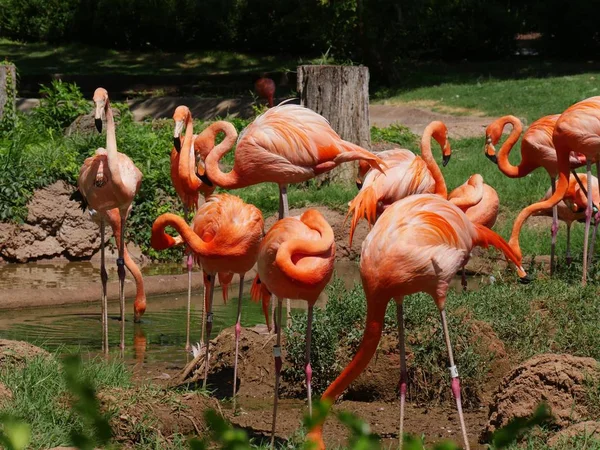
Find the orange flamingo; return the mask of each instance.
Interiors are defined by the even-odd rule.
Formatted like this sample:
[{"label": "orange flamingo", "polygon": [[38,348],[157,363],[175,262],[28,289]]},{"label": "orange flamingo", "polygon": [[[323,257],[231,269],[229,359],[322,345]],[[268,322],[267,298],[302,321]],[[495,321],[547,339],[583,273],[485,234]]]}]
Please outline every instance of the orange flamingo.
[{"label": "orange flamingo", "polygon": [[312,394],[311,387],[312,371],[310,363],[311,337],[314,304],[332,276],[335,256],[335,241],[332,228],[317,210],[309,209],[299,217],[290,217],[280,220],[272,226],[261,243],[258,258],[258,274],[254,281],[252,290],[253,300],[263,300],[263,309],[268,323],[269,319],[266,312],[271,294],[275,295],[278,299],[277,343],[274,348],[275,362],[275,386],[271,443],[273,446],[276,420],[278,393],[282,361],[280,347],[282,298],[306,300],[308,304],[308,311],[306,337],[305,368],[309,413],[312,417]]},{"label": "orange flamingo", "polygon": [[104,237],[105,215],[109,210],[118,209],[120,217],[119,254],[117,262],[120,285],[121,337],[120,348],[124,350],[125,311],[124,298],[125,263],[124,258],[125,244],[124,239],[125,223],[135,197],[141,186],[142,174],[129,157],[117,150],[114,118],[107,91],[102,88],[97,88],[93,97],[95,105],[95,124],[100,133],[102,128],[102,115],[105,114],[107,126],[106,150],[101,148],[97,149],[94,156],[87,158],[81,168],[78,180],[78,189],[85,203],[100,214],[101,250],[102,308],[103,336],[103,350],[108,353],[108,327],[106,285],[107,279],[104,258]]},{"label": "orange flamingo", "polygon": [[289,213],[287,194],[287,185],[308,180],[320,174],[330,171],[341,163],[363,159],[382,172],[385,164],[381,159],[361,147],[341,139],[330,126],[326,119],[309,109],[298,105],[285,104],[274,107],[257,117],[240,135],[237,144],[233,169],[228,173],[223,173],[219,167],[218,162],[232,147],[233,141],[227,137],[209,153],[206,159],[206,172],[201,178],[207,185],[213,183],[225,189],[235,189],[265,182],[278,183],[280,190],[279,218],[287,217]]},{"label": "orange flamingo", "polygon": [[[490,185],[483,183],[483,177],[479,174],[474,174],[462,185],[453,190],[448,195],[448,200],[461,209],[472,223],[484,226],[491,229],[495,223],[497,219],[499,208],[499,198],[497,192]],[[461,272],[461,283],[464,291],[467,289],[467,282],[465,270],[465,266],[463,266]]]},{"label": "orange flamingo", "polygon": [[[567,229],[566,263],[570,265],[572,261],[571,250],[570,252],[571,227],[573,222],[585,222],[585,209],[587,206],[587,195],[579,183],[580,182],[584,187],[587,183],[587,174],[578,174],[579,181],[572,175],[569,177],[569,186],[563,200],[556,205],[558,214],[558,219],[566,223]],[[593,203],[596,208],[600,208],[600,194],[598,194],[598,179],[592,176],[592,181]],[[543,210],[531,215],[540,216],[548,216],[552,217],[548,210]],[[597,232],[598,222],[596,222],[592,240],[591,248],[594,248],[595,237]],[[542,200],[548,200],[552,195],[552,189],[549,188]],[[588,258],[588,263],[591,264],[591,258]]]},{"label": "orange flamingo", "polygon": [[571,152],[579,153],[585,157],[587,169],[587,196],[586,221],[584,241],[584,250],[582,284],[587,284],[587,261],[589,234],[592,212],[592,186],[591,165],[592,161],[596,161],[597,170],[600,175],[600,163],[597,159],[600,152],[600,97],[592,97],[573,105],[563,112],[557,121],[553,133],[553,142],[556,150],[559,173],[555,192],[549,199],[533,204],[521,211],[514,223],[509,243],[517,256],[521,259],[522,255],[519,243],[519,235],[524,222],[530,215],[553,207],[563,199],[568,189]]},{"label": "orange flamingo", "polygon": [[206,386],[209,361],[208,349],[212,327],[212,305],[215,281],[214,277],[218,272],[239,274],[240,282],[238,301],[237,319],[235,328],[236,342],[236,353],[234,369],[234,400],[236,391],[238,350],[239,338],[241,331],[241,302],[243,291],[244,274],[252,268],[257,260],[260,242],[263,235],[264,224],[262,214],[255,206],[245,203],[238,197],[227,194],[217,194],[209,197],[206,202],[197,211],[191,227],[179,216],[172,214],[163,214],[155,220],[152,229],[151,246],[158,251],[177,245],[178,240],[166,234],[164,230],[167,226],[171,226],[179,232],[181,238],[193,251],[205,274],[205,280],[208,284],[208,304],[204,306],[207,313],[206,321],[205,374],[203,385]]},{"label": "orange flamingo", "polygon": [[396,201],[407,196],[422,193],[435,193],[445,198],[447,194],[447,187],[440,169],[434,160],[431,149],[431,138],[435,139],[442,149],[444,166],[449,162],[451,154],[447,128],[443,122],[433,121],[426,127],[421,140],[421,153],[420,157],[408,150],[396,149],[377,154],[389,167],[384,174],[374,171],[368,171],[362,184],[360,178],[365,171],[365,165],[359,166],[359,177],[356,185],[361,185],[360,192],[349,204],[348,216],[352,215],[352,219],[350,231],[350,245],[356,227],[362,218],[366,218],[372,226],[384,209]]},{"label": "orange flamingo", "polygon": [[[486,130],[486,137],[485,154],[493,162],[497,164],[502,173],[511,178],[521,178],[542,166],[550,176],[553,192],[555,188],[556,178],[559,171],[556,152],[552,138],[553,131],[560,114],[555,114],[542,117],[533,123],[523,135],[521,146],[521,160],[518,166],[512,165],[509,161],[509,154],[522,133],[522,123],[518,118],[508,115],[498,119],[488,126]],[[554,269],[554,261],[558,223],[557,208],[553,207],[553,219],[551,229],[551,274]],[[512,131],[496,156],[494,147],[500,140],[503,130],[508,124],[512,125]],[[585,163],[585,156],[578,154],[570,154],[569,161],[571,168],[575,169]]]},{"label": "orange flamingo", "polygon": [[269,108],[272,108],[274,106],[275,82],[270,78],[266,77],[266,74],[263,74],[255,83],[255,90],[259,97],[266,99],[268,103]]},{"label": "orange flamingo", "polygon": [[[508,245],[500,236],[485,227],[472,223],[460,209],[438,195],[422,194],[410,196],[396,202],[385,210],[364,241],[361,255],[360,270],[367,303],[367,315],[364,336],[356,355],[334,382],[328,387],[322,397],[323,401],[332,404],[358,375],[366,368],[378,345],[383,329],[385,313],[389,301],[393,298],[397,305],[397,312],[401,369],[400,392],[400,439],[402,443],[405,400],[407,385],[402,302],[405,296],[424,291],[432,296],[440,312],[446,346],[448,350],[452,392],[455,398],[466,450],[470,449],[463,417],[459,376],[454,360],[445,313],[445,303],[450,281],[459,268],[465,264],[473,247],[493,245],[501,250],[509,260],[516,264],[519,276],[526,277],[525,272]],[[321,423],[310,431],[308,438],[324,449]]]},{"label": "orange flamingo", "polygon": [[[183,204],[185,221],[189,222],[189,214],[195,211],[198,204],[199,194],[202,194],[205,198],[211,195],[215,190],[215,186],[209,186],[200,180],[197,173],[196,154],[202,161],[214,146],[217,133],[223,131],[234,139],[238,136],[235,128],[230,123],[222,121],[214,122],[197,136],[193,134],[193,120],[191,112],[187,106],[181,105],[175,109],[173,117],[175,123],[174,138],[174,144],[171,154],[170,176],[175,189]],[[191,252],[188,252],[187,262],[188,278],[188,291],[186,329],[186,351],[190,349],[191,292],[193,260]],[[181,140],[181,134],[185,124],[185,135],[182,149]],[[228,287],[226,283],[223,287],[223,294],[226,299]],[[221,282],[227,281],[227,276],[223,274],[218,277]],[[204,324],[204,309],[202,323]]]}]

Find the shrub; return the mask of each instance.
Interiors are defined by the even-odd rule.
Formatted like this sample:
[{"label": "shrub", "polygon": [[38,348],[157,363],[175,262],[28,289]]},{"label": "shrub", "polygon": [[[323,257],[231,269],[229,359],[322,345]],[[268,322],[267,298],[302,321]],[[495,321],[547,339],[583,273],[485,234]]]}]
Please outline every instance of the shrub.
[{"label": "shrub", "polygon": [[53,80],[49,86],[42,85],[39,92],[41,96],[40,100],[40,104],[33,112],[34,119],[45,129],[62,130],[73,122],[77,117],[90,111],[90,102],[86,100],[77,85],[73,83],[62,82],[61,80]]}]

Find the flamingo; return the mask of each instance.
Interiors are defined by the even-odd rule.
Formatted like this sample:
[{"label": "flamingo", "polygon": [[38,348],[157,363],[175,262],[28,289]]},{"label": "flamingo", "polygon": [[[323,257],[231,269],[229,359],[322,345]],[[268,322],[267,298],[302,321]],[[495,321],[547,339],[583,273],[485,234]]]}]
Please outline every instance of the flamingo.
[{"label": "flamingo", "polygon": [[[422,194],[409,196],[394,203],[385,210],[363,242],[360,266],[361,277],[367,301],[367,315],[364,335],[356,355],[322,396],[322,401],[332,404],[358,375],[366,368],[376,349],[381,337],[387,305],[392,298],[396,301],[398,325],[401,368],[400,391],[400,447],[402,443],[405,398],[407,387],[403,315],[403,297],[420,292],[425,292],[432,296],[440,312],[445,341],[449,357],[452,392],[456,402],[465,448],[470,449],[463,417],[459,377],[452,352],[445,312],[445,301],[450,282],[459,267],[465,264],[473,247],[492,245],[501,250],[516,266],[520,277],[526,277],[525,272],[508,245],[500,236],[483,226],[472,223],[460,209],[448,201],[435,194]],[[322,423],[314,426],[307,437],[323,450]]]},{"label": "flamingo", "polygon": [[[199,194],[201,194],[206,198],[214,192],[215,187],[207,185],[198,178],[196,164],[196,152],[203,161],[215,144],[215,138],[219,131],[223,131],[234,139],[238,136],[234,126],[227,122],[219,121],[213,123],[197,136],[193,135],[193,120],[191,112],[187,106],[181,105],[174,110],[173,118],[175,123],[174,136],[174,143],[170,159],[170,173],[174,188],[183,204],[185,221],[189,223],[189,214],[195,212],[198,204]],[[190,350],[191,287],[192,283],[193,258],[191,252],[188,252],[187,262],[188,280],[187,314],[186,323],[186,351]],[[181,141],[181,134],[185,124],[185,136],[182,150]],[[224,297],[227,298],[227,284],[222,284]],[[223,274],[219,276],[219,281],[227,280],[227,275]],[[204,309],[202,323],[204,324]]]},{"label": "flamingo", "polygon": [[[207,382],[209,361],[208,349],[212,327],[212,305],[215,281],[214,277],[219,272],[239,274],[240,279],[237,316],[235,328],[236,348],[234,371],[233,396],[235,400],[237,377],[238,348],[241,329],[241,302],[243,291],[244,274],[252,268],[257,260],[260,242],[263,236],[264,221],[261,212],[255,206],[245,203],[238,197],[228,194],[216,194],[209,197],[206,202],[197,211],[191,227],[181,217],[169,213],[159,216],[155,221],[152,228],[151,244],[154,249],[161,250],[171,247],[181,241],[185,242],[194,253],[197,261],[202,264],[208,297],[206,321],[205,372],[203,383],[205,388]],[[179,232],[181,240],[174,238],[164,232],[166,226],[171,226]]]},{"label": "flamingo", "polygon": [[[585,209],[587,205],[587,195],[579,184],[579,180],[584,187],[587,183],[587,174],[578,174],[578,180],[571,174],[569,181],[569,186],[563,200],[556,205],[558,214],[558,219],[566,223],[567,229],[567,238],[566,261],[569,266],[572,262],[572,258],[570,249],[571,231],[572,222],[585,222]],[[600,194],[598,194],[598,180],[594,175],[592,179],[593,203],[596,208],[600,207]],[[543,210],[532,215],[537,216],[553,216],[547,210]],[[553,192],[551,188],[549,188],[542,200],[546,200],[550,198]],[[596,222],[591,247],[594,247],[593,243],[597,232],[598,222]],[[588,258],[588,263],[591,263],[591,258]]]},{"label": "flamingo", "polygon": [[257,117],[239,136],[236,149],[233,170],[224,174],[219,167],[218,162],[231,148],[234,142],[227,137],[209,153],[206,159],[206,173],[200,177],[207,184],[214,184],[225,189],[236,189],[265,182],[273,182],[279,185],[280,192],[279,219],[287,217],[289,213],[287,194],[287,185],[308,180],[320,174],[330,171],[341,163],[358,160],[365,160],[373,167],[381,171],[387,166],[381,159],[361,147],[341,139],[330,126],[326,119],[309,109],[298,105],[285,104],[274,107]]},{"label": "flamingo", "polygon": [[270,78],[266,77],[266,74],[263,74],[255,83],[255,90],[259,97],[266,99],[268,103],[268,107],[271,108],[274,106],[275,82]]},{"label": "flamingo", "polygon": [[[290,217],[280,220],[274,224],[265,236],[260,246],[258,260],[258,274],[254,281],[252,290],[253,300],[263,299],[263,311],[267,311],[271,293],[277,297],[279,306],[278,310],[277,343],[274,350],[276,360],[274,401],[271,442],[273,446],[276,424],[277,402],[281,368],[280,343],[282,298],[288,298],[308,301],[308,311],[306,337],[305,368],[309,413],[312,417],[312,394],[311,387],[312,371],[310,363],[312,320],[314,304],[330,280],[333,272],[335,255],[335,241],[332,228],[317,210],[309,209],[299,217]],[[268,314],[265,314],[268,323]]]},{"label": "flamingo", "polygon": [[364,163],[359,168],[359,177],[356,185],[361,185],[359,194],[349,203],[348,217],[352,214],[352,219],[350,231],[350,244],[352,243],[354,231],[361,218],[366,218],[370,225],[373,225],[383,210],[396,201],[407,196],[422,193],[435,193],[445,198],[447,194],[447,189],[445,181],[441,172],[433,157],[431,149],[431,138],[435,139],[442,149],[444,166],[450,161],[451,153],[447,128],[443,122],[433,121],[426,127],[421,140],[421,157],[406,149],[395,149],[377,154],[389,167],[384,174],[374,171],[368,171],[362,184],[360,178],[365,171]]},{"label": "flamingo", "polygon": [[[499,208],[499,197],[495,189],[483,182],[483,177],[479,174],[474,174],[462,185],[456,188],[448,194],[448,200],[461,209],[472,223],[484,226],[491,229],[495,223],[497,219]],[[465,270],[465,265],[461,270],[461,283],[464,291],[467,289],[467,282]]]},{"label": "flamingo", "polygon": [[[552,190],[554,191],[556,180],[559,170],[557,160],[557,156],[552,137],[553,130],[560,115],[556,114],[542,117],[531,124],[527,131],[523,134],[521,146],[521,160],[518,166],[512,165],[509,161],[509,154],[522,133],[522,124],[519,119],[511,115],[501,117],[488,126],[486,130],[485,156],[493,162],[497,164],[501,172],[511,178],[522,178],[542,166],[546,170],[550,178]],[[554,269],[554,259],[558,226],[557,208],[553,207],[553,219],[551,229],[551,274]],[[500,149],[497,156],[494,147],[500,140],[503,130],[508,124],[512,125],[512,131],[507,139]],[[569,158],[570,165],[573,170],[585,163],[585,157],[580,154],[571,154]]]},{"label": "flamingo", "polygon": [[125,325],[124,296],[125,262],[124,258],[125,246],[124,237],[125,223],[135,197],[141,186],[142,174],[129,157],[117,151],[114,119],[107,91],[101,87],[96,89],[93,98],[95,105],[95,124],[100,133],[102,129],[102,114],[105,115],[107,126],[106,150],[102,148],[97,149],[94,156],[87,158],[82,165],[78,179],[78,189],[85,204],[100,214],[101,254],[102,302],[103,350],[108,353],[108,325],[106,287],[107,278],[104,257],[104,237],[105,217],[108,210],[117,209],[120,217],[120,228],[117,263],[120,286],[121,337],[120,348],[124,350],[124,333]]},{"label": "flamingo", "polygon": [[[587,284],[587,263],[589,232],[593,207],[592,196],[592,182],[591,167],[592,161],[596,161],[597,172],[600,176],[600,162],[598,158],[600,151],[600,96],[595,96],[577,103],[565,110],[558,119],[554,128],[552,137],[557,156],[558,174],[558,180],[554,194],[548,199],[533,204],[521,211],[514,223],[509,243],[513,249],[514,253],[521,259],[522,255],[519,242],[519,235],[524,222],[530,215],[553,207],[563,199],[569,187],[569,174],[571,159],[571,152],[585,156],[587,173],[587,200],[584,245],[582,285]],[[596,213],[596,222],[600,219]]]}]

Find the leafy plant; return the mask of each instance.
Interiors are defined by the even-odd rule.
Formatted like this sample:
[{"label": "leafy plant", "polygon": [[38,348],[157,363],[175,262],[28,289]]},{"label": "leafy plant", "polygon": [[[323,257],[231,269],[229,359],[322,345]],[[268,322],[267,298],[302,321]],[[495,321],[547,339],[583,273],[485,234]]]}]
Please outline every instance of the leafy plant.
[{"label": "leafy plant", "polygon": [[72,123],[77,117],[90,112],[90,102],[86,100],[78,87],[75,83],[70,83],[59,80],[53,80],[49,86],[41,85],[40,92],[40,105],[32,112],[38,121],[44,128],[49,129],[61,130]]}]

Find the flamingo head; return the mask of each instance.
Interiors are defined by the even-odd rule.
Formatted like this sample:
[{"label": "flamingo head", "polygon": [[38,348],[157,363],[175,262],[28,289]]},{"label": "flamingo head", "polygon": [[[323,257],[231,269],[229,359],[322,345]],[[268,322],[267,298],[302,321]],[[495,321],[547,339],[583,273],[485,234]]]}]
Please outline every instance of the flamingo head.
[{"label": "flamingo head", "polygon": [[93,99],[95,106],[95,125],[99,133],[102,131],[102,125],[103,113],[105,113],[108,102],[108,93],[105,88],[100,87],[95,90],[93,97]]},{"label": "flamingo head", "polygon": [[368,162],[364,160],[360,160],[358,164],[358,171],[356,181],[356,185],[359,190],[361,189],[367,172],[371,169],[371,167],[368,163]]},{"label": "flamingo head", "polygon": [[443,166],[446,166],[450,160],[451,156],[451,148],[448,137],[448,130],[446,126],[442,121],[440,124],[433,132],[432,136],[439,144],[442,148],[443,160]]},{"label": "flamingo head", "polygon": [[180,137],[185,123],[188,119],[191,113],[188,107],[183,105],[179,105],[176,109],[173,115],[173,118],[175,122],[174,137],[174,147],[178,153],[181,149],[181,141]]},{"label": "flamingo head", "polygon": [[503,129],[503,122],[497,120],[488,126],[486,130],[485,155],[489,160],[496,164],[498,163],[495,149],[495,145],[499,142]]}]

